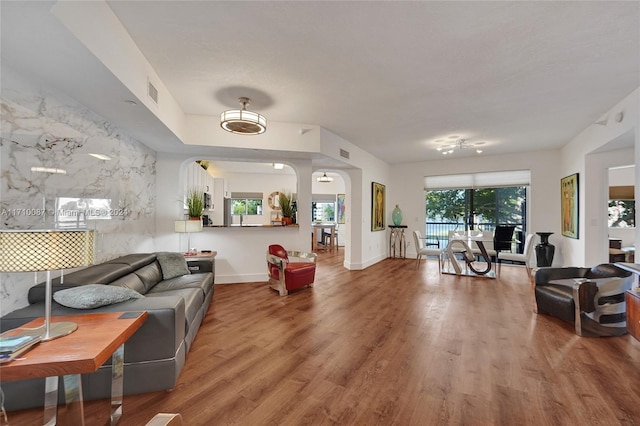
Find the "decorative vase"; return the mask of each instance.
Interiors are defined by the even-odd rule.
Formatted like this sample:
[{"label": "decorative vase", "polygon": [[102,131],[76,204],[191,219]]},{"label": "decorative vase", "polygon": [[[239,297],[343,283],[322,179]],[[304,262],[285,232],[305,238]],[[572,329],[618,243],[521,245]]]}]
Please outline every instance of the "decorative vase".
[{"label": "decorative vase", "polygon": [[536,245],[535,249],[538,267],[548,267],[552,265],[552,263],[555,251],[555,246],[549,243],[549,236],[553,234],[552,232],[536,232],[536,234],[540,236],[540,243]]},{"label": "decorative vase", "polygon": [[403,216],[398,204],[397,203],[392,213],[392,220],[395,226],[399,226],[401,225]]}]

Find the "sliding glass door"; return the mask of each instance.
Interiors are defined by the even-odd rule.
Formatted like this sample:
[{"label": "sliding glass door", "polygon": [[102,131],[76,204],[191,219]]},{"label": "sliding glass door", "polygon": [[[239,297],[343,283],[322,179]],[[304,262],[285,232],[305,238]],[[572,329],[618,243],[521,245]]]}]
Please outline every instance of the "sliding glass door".
[{"label": "sliding glass door", "polygon": [[[431,190],[425,191],[426,218],[426,236],[432,240],[445,241],[443,247],[448,239],[448,232],[452,230],[474,230],[493,231],[499,225],[515,225],[516,241],[522,242],[526,233],[526,186],[515,186],[511,187]],[[523,244],[518,244],[519,248]]]}]

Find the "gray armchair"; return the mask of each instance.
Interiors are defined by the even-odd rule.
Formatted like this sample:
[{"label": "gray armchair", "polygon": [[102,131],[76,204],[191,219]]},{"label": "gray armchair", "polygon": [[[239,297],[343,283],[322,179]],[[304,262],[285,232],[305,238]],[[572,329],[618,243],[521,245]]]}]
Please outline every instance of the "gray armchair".
[{"label": "gray armchair", "polygon": [[631,273],[611,264],[602,264],[591,268],[566,267],[562,268],[543,268],[536,271],[534,282],[535,307],[538,314],[551,315],[574,325],[576,334],[583,336],[616,336],[626,334],[626,314],[625,291],[631,288],[634,278]]}]

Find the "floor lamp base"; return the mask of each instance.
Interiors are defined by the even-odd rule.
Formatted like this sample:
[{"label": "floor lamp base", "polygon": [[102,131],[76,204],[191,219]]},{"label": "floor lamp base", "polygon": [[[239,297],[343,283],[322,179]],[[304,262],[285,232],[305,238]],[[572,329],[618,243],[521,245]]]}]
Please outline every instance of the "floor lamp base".
[{"label": "floor lamp base", "polygon": [[49,324],[49,330],[48,334],[46,325],[37,328],[29,329],[23,329],[21,335],[41,335],[41,341],[47,341],[51,340],[68,335],[75,331],[78,327],[76,323],[72,322],[57,322]]}]

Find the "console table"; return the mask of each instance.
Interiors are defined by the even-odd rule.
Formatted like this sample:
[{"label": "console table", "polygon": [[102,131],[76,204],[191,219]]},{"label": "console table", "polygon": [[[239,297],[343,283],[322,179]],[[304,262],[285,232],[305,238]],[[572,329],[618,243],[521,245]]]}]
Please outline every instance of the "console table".
[{"label": "console table", "polygon": [[405,230],[409,227],[405,225],[389,225],[390,230],[389,245],[389,250],[390,252],[389,257],[394,258],[406,258],[406,253]]},{"label": "console table", "polygon": [[[71,425],[85,425],[84,416],[81,374],[94,372],[112,356],[111,412],[110,425],[116,425],[122,414],[124,359],[124,343],[140,328],[147,318],[147,312],[124,313],[120,312],[99,313],[52,317],[52,322],[65,321],[75,322],[79,327],[76,331],[66,336],[37,344],[18,358],[8,363],[0,365],[0,381],[12,381],[46,377],[45,392],[44,425],[56,424],[58,397],[58,387],[59,375],[63,377],[67,414]],[[43,318],[39,318],[5,334],[9,335],[27,333],[26,329],[40,327],[43,323]]]}]

